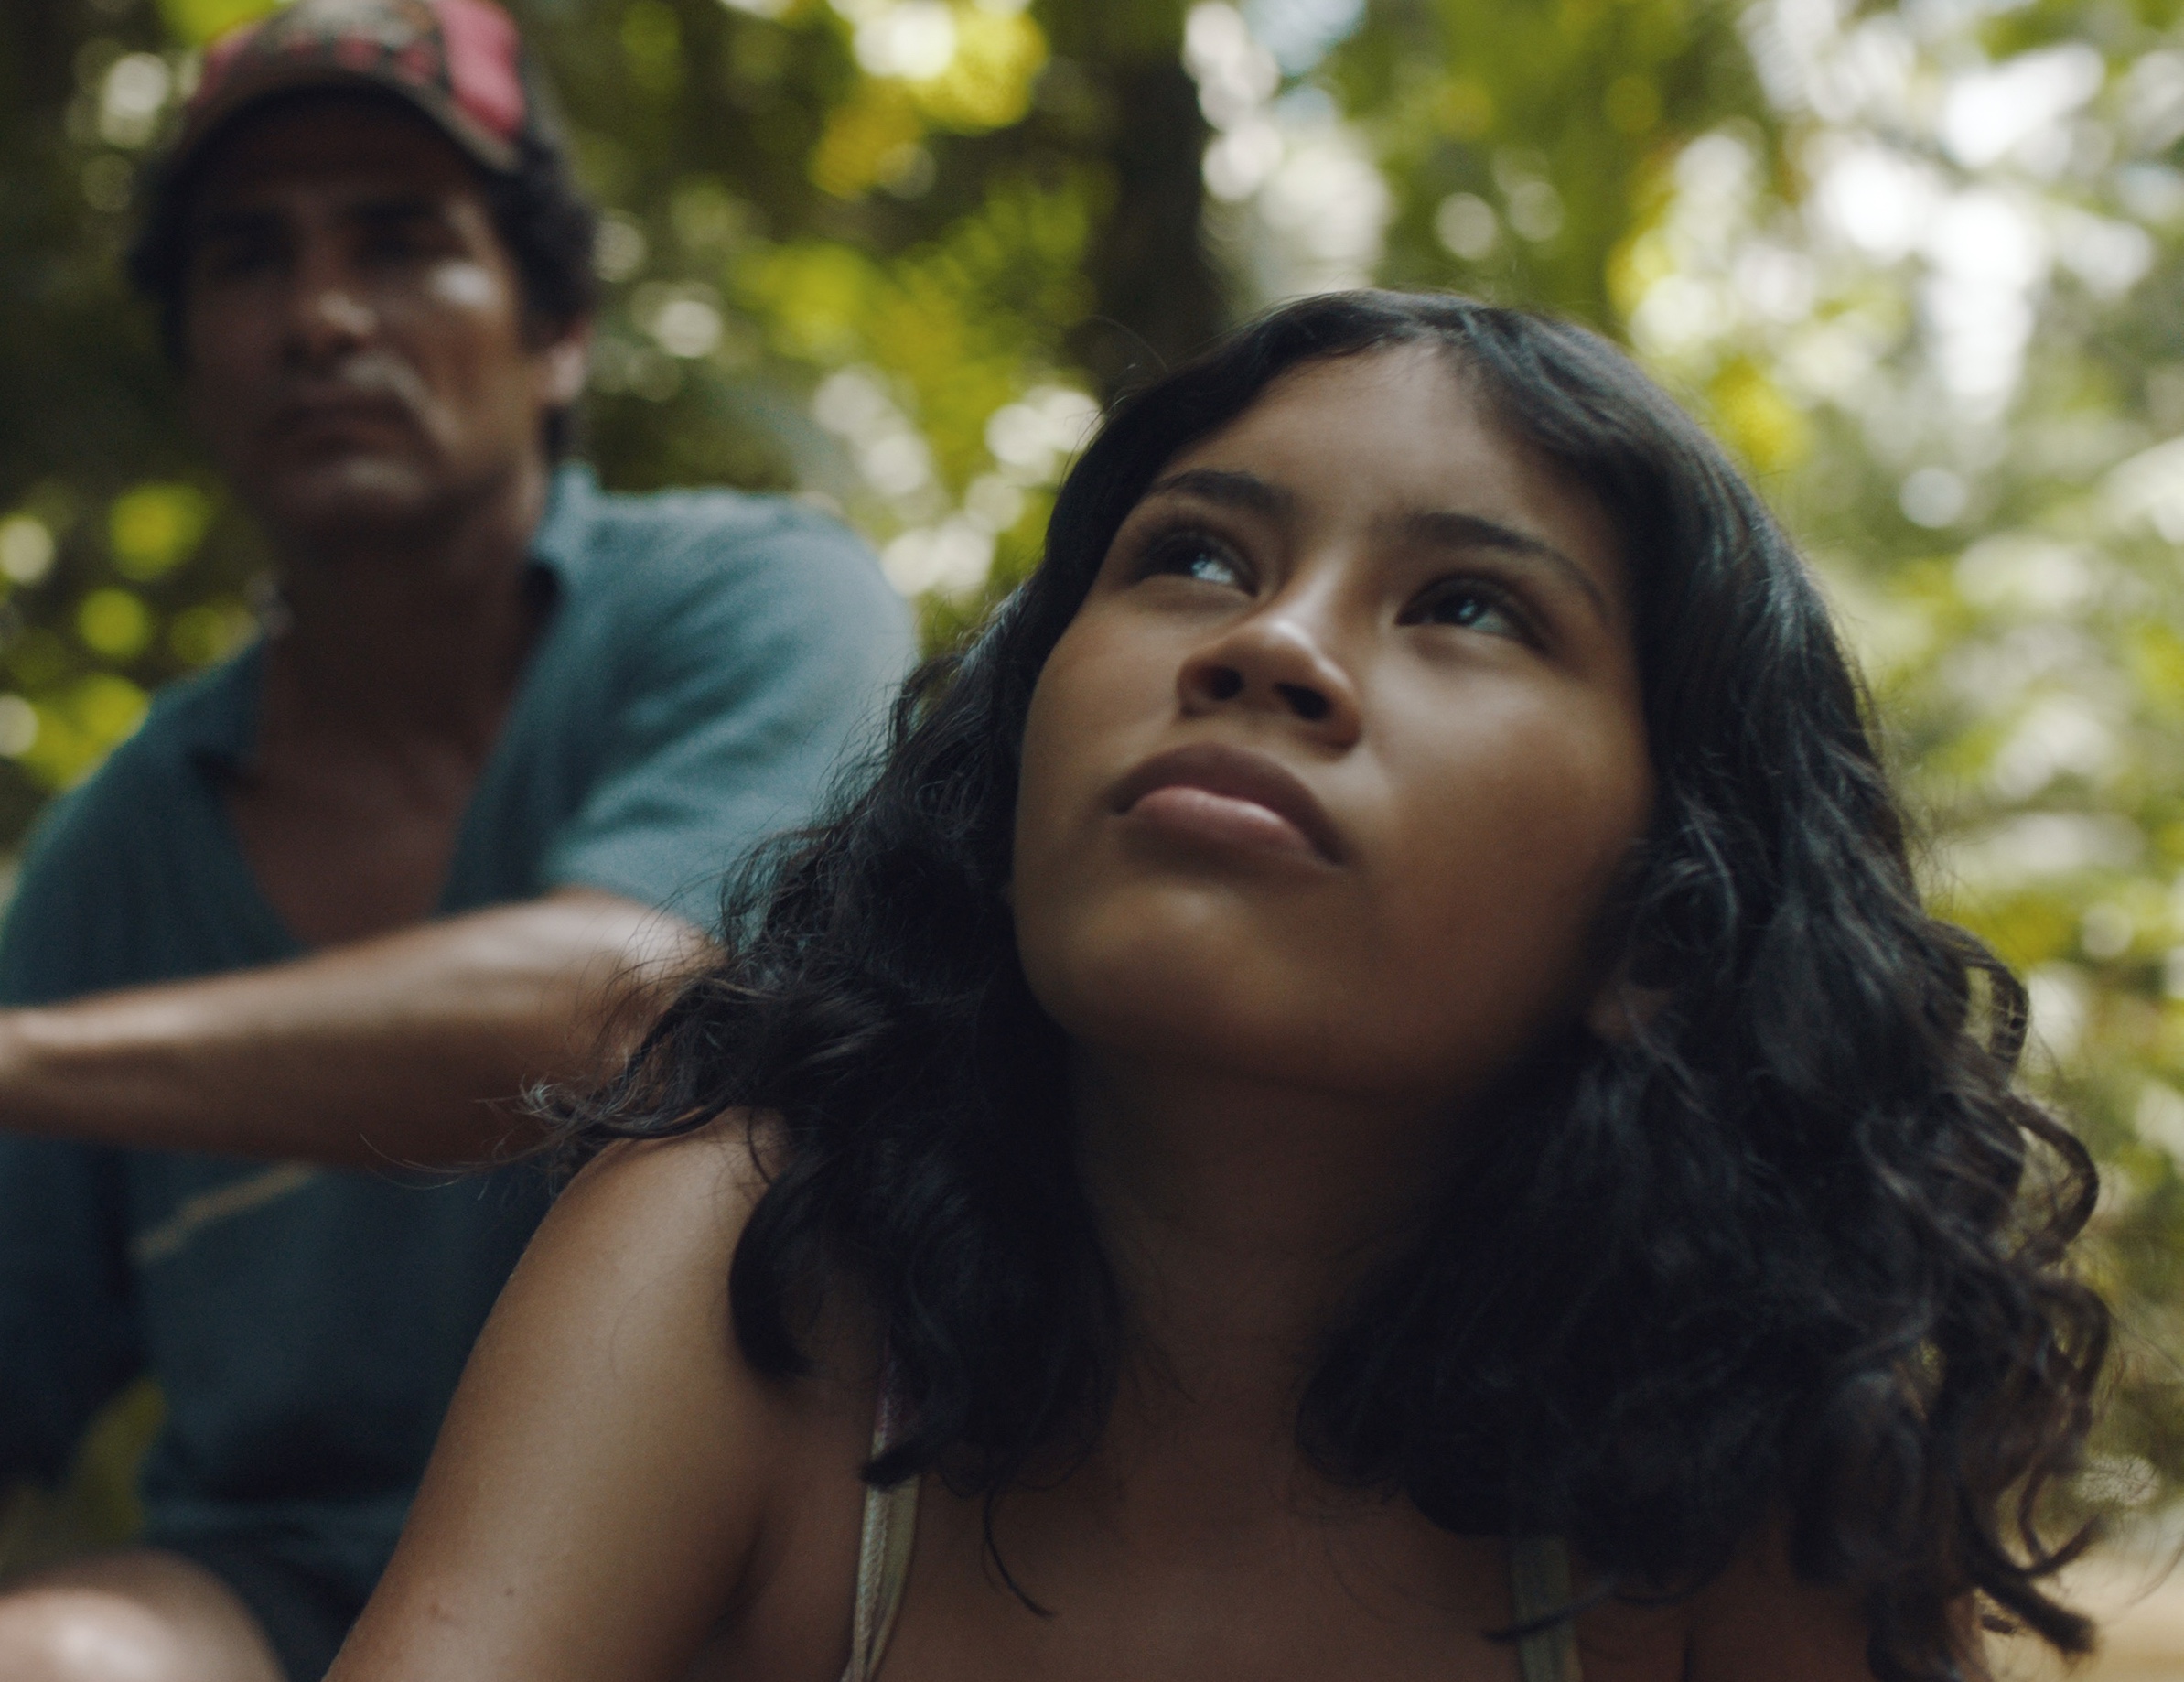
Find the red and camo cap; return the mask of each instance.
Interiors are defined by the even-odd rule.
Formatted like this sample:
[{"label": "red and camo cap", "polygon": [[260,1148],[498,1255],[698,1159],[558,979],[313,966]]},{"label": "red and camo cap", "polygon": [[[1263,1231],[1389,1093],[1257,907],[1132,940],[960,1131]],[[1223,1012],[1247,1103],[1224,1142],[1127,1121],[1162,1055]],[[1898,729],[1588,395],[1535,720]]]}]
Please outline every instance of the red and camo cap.
[{"label": "red and camo cap", "polygon": [[296,0],[266,18],[231,29],[208,47],[199,84],[188,102],[169,164],[178,168],[234,115],[265,97],[307,87],[363,86],[393,93],[426,115],[484,167],[501,173],[515,168],[525,135],[554,144],[514,20],[491,0]]}]

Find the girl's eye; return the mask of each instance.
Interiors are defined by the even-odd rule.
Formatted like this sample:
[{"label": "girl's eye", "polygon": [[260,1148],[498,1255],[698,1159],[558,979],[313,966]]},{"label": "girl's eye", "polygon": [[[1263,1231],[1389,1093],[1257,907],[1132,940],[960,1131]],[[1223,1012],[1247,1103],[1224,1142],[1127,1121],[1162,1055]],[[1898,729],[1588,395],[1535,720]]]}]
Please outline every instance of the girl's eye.
[{"label": "girl's eye", "polygon": [[1529,633],[1527,624],[1499,590],[1476,581],[1450,580],[1432,588],[1404,615],[1404,622],[1447,625],[1491,634],[1522,639]]},{"label": "girl's eye", "polygon": [[1248,576],[1242,564],[1219,544],[1196,534],[1179,534],[1155,543],[1146,557],[1144,576],[1166,575],[1186,577],[1228,588],[1249,589]]}]

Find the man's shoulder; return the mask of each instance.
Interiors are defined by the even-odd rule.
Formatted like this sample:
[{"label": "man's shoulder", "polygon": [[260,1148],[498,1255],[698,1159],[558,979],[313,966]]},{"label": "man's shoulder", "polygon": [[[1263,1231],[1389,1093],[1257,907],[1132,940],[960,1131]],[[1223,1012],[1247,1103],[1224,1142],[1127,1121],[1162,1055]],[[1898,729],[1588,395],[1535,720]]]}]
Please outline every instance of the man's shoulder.
[{"label": "man's shoulder", "polygon": [[32,855],[60,853],[81,859],[88,846],[162,828],[164,803],[184,787],[196,755],[208,752],[238,755],[247,747],[254,648],[222,663],[162,686],[151,698],[143,721],[83,781],[55,798],[39,816]]},{"label": "man's shoulder", "polygon": [[764,565],[781,540],[817,541],[839,545],[844,551],[869,559],[869,549],[841,520],[812,500],[779,491],[749,491],[722,487],[678,488],[632,492],[600,490],[586,478],[583,484],[584,539],[594,549],[628,550],[653,566],[695,556]]},{"label": "man's shoulder", "polygon": [[156,695],[142,723],[88,778],[48,803],[27,839],[19,877],[0,934],[0,1003],[35,1003],[171,973],[187,951],[172,911],[219,832],[210,807],[210,788],[192,761],[199,751],[223,749],[250,721],[249,656],[170,685]]},{"label": "man's shoulder", "polygon": [[719,489],[681,489],[638,492],[612,492],[589,488],[580,529],[559,537],[581,545],[587,578],[606,593],[617,597],[679,598],[693,591],[782,588],[801,579],[841,588],[890,594],[868,545],[834,515],[793,495]]}]

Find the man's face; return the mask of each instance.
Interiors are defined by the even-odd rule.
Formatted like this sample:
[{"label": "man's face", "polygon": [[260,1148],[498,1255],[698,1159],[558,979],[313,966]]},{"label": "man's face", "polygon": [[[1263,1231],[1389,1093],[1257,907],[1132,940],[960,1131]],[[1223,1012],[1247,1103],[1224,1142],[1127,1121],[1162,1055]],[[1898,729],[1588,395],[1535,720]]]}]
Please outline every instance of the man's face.
[{"label": "man's face", "polygon": [[243,119],[207,161],[193,201],[184,318],[185,377],[190,414],[222,469],[277,536],[309,542],[413,527],[459,509],[543,458],[544,416],[575,398],[584,374],[584,329],[546,335],[527,316],[520,277],[496,231],[475,169],[455,145],[422,117],[382,97],[335,92]]}]

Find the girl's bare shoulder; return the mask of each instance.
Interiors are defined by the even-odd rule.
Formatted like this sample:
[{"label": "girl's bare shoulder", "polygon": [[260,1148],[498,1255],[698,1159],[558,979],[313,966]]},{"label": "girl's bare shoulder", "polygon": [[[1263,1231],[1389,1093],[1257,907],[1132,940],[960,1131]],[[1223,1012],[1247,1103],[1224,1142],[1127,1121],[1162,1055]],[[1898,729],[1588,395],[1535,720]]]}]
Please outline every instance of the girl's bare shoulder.
[{"label": "girl's bare shoulder", "polygon": [[737,1114],[674,1139],[619,1143],[602,1152],[564,1191],[517,1269],[477,1345],[393,1563],[336,1671],[338,1681],[525,1678],[525,1682],[583,1682],[680,1677],[707,1640],[751,1621],[770,1625],[784,1595],[820,1618],[814,1596],[840,1600],[841,1640],[809,1634],[810,1658],[785,1652],[770,1675],[823,1677],[845,1651],[875,1365],[845,1332],[827,1337],[812,1375],[779,1379],[753,1369],[734,1337],[726,1279],[737,1243],[768,1183],[769,1130]]}]

